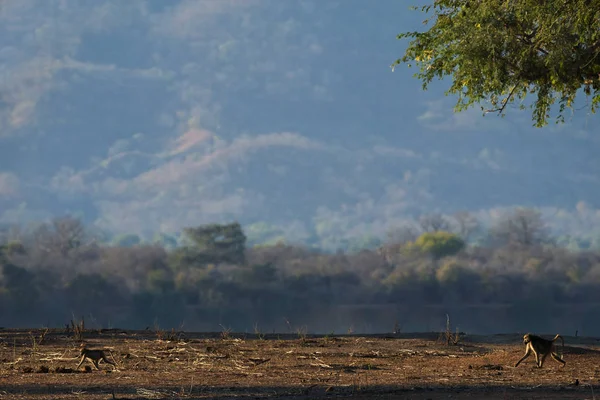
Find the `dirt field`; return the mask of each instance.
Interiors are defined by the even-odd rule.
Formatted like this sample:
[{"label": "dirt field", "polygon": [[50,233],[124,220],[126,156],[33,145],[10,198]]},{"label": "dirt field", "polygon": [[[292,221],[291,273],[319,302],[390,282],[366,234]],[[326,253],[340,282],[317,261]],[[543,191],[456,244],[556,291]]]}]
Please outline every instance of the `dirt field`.
[{"label": "dirt field", "polygon": [[524,354],[519,335],[463,336],[456,346],[447,346],[438,340],[438,334],[308,336],[293,334],[263,336],[221,333],[187,333],[171,334],[167,332],[106,330],[84,332],[84,339],[89,346],[110,349],[119,367],[115,372],[111,365],[101,363],[101,371],[95,370],[88,361],[76,372],[79,343],[72,332],[50,331],[43,335],[41,330],[4,330],[0,331],[0,399],[141,399],[180,398],[255,399],[262,398],[285,399],[334,398],[374,399],[587,399],[600,398],[600,343],[599,339],[565,337],[565,369],[549,357],[541,370],[535,367],[534,357],[530,357],[517,368],[512,366]]}]

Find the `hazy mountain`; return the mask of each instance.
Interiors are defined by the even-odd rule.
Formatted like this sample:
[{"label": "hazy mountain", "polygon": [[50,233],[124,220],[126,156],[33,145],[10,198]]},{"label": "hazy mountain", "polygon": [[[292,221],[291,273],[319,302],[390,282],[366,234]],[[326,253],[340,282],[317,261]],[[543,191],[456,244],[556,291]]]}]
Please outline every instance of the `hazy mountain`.
[{"label": "hazy mountain", "polygon": [[111,232],[177,231],[184,226],[236,219],[246,225],[260,221],[280,226],[299,240],[321,228],[344,235],[381,234],[402,220],[424,212],[469,209],[485,214],[500,207],[526,205],[573,211],[577,203],[584,204],[589,213],[600,220],[600,118],[580,109],[566,125],[533,129],[530,114],[513,109],[505,120],[490,114],[484,118],[478,109],[453,115],[454,99],[443,97],[444,83],[424,93],[409,69],[402,67],[392,73],[389,66],[405,49],[395,34],[422,26],[420,14],[408,10],[409,2],[390,0],[368,2],[361,0],[268,0],[112,1],[4,0],[0,14],[0,92],[0,222],[23,222],[74,211]]}]

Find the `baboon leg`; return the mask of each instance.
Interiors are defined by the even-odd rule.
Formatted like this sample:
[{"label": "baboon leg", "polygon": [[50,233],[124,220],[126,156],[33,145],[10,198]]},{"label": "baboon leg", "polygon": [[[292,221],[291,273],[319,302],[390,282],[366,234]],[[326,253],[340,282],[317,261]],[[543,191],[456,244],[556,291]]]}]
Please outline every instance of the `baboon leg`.
[{"label": "baboon leg", "polygon": [[540,368],[541,368],[540,362],[540,358],[538,353],[537,352],[533,352],[535,353],[536,363],[537,367]]},{"label": "baboon leg", "polygon": [[562,363],[562,367],[564,367],[566,364],[566,362],[560,358],[559,358],[557,354],[553,352],[552,354],[551,352],[551,357],[558,362]]},{"label": "baboon leg", "polygon": [[86,355],[82,356],[80,361],[76,368],[77,369],[79,369],[80,365],[81,366],[85,359],[86,357],[84,356]]},{"label": "baboon leg", "polygon": [[116,367],[116,365],[112,360],[111,362],[108,358],[104,357],[103,358],[104,362],[105,362],[112,365]]},{"label": "baboon leg", "polygon": [[543,354],[540,360],[539,364],[539,368],[543,368],[542,367],[545,361],[545,359],[547,356],[547,354]]},{"label": "baboon leg", "polygon": [[525,355],[515,364],[515,368],[516,367],[523,361],[528,358],[530,354],[530,350],[528,349],[527,348]]},{"label": "baboon leg", "polygon": [[92,360],[92,361],[94,365],[97,370],[101,370],[100,369],[98,364],[99,360]]}]

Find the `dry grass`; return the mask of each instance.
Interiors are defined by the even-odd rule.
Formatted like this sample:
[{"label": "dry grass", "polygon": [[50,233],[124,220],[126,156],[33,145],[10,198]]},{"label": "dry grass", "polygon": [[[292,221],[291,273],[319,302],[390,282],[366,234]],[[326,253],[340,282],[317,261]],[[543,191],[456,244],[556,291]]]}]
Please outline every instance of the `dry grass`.
[{"label": "dry grass", "polygon": [[70,322],[70,325],[66,324],[65,329],[67,334],[72,334],[75,339],[79,341],[83,340],[83,336],[86,330],[85,327],[85,321],[83,315],[80,320],[77,320],[74,315]]},{"label": "dry grass", "polygon": [[120,367],[115,371],[101,362],[102,370],[74,370],[78,362],[77,338],[56,330],[45,331],[44,341],[37,340],[34,347],[31,337],[39,338],[42,333],[29,330],[0,330],[0,398],[5,399],[34,399],[83,398],[89,399],[178,398],[294,398],[337,397],[403,399],[479,398],[506,399],[542,398],[549,399],[592,399],[592,385],[600,385],[600,353],[597,339],[566,337],[565,356],[567,365],[564,369],[550,359],[539,371],[529,359],[517,368],[512,367],[522,354],[520,335],[463,336],[453,345],[438,341],[439,334],[347,335],[316,337],[305,333],[240,335],[224,328],[223,332],[208,333],[162,334],[158,339],[156,331],[128,331],[116,330],[82,331],[82,337],[91,348],[109,348]]}]

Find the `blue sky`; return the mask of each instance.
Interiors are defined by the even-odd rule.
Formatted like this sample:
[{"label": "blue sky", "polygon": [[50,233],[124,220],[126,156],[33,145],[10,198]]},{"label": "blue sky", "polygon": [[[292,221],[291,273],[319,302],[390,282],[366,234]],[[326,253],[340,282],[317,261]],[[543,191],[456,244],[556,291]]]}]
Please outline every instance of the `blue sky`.
[{"label": "blue sky", "polygon": [[454,98],[444,96],[445,83],[436,83],[426,93],[405,66],[392,71],[388,66],[401,55],[405,45],[394,38],[397,33],[421,27],[421,15],[408,10],[410,3],[402,0],[253,0],[129,1],[3,0],[0,15],[0,93],[0,222],[23,222],[70,213],[82,214],[86,221],[111,232],[174,232],[185,226],[236,219],[247,225],[262,221],[281,227],[290,238],[302,240],[316,230],[323,235],[346,236],[383,233],[420,213],[470,210],[485,219],[494,218],[502,209],[520,204],[540,207],[566,229],[577,219],[600,220],[599,117],[580,110],[565,124],[533,129],[530,114],[513,108],[504,119],[475,110],[453,114]]}]

